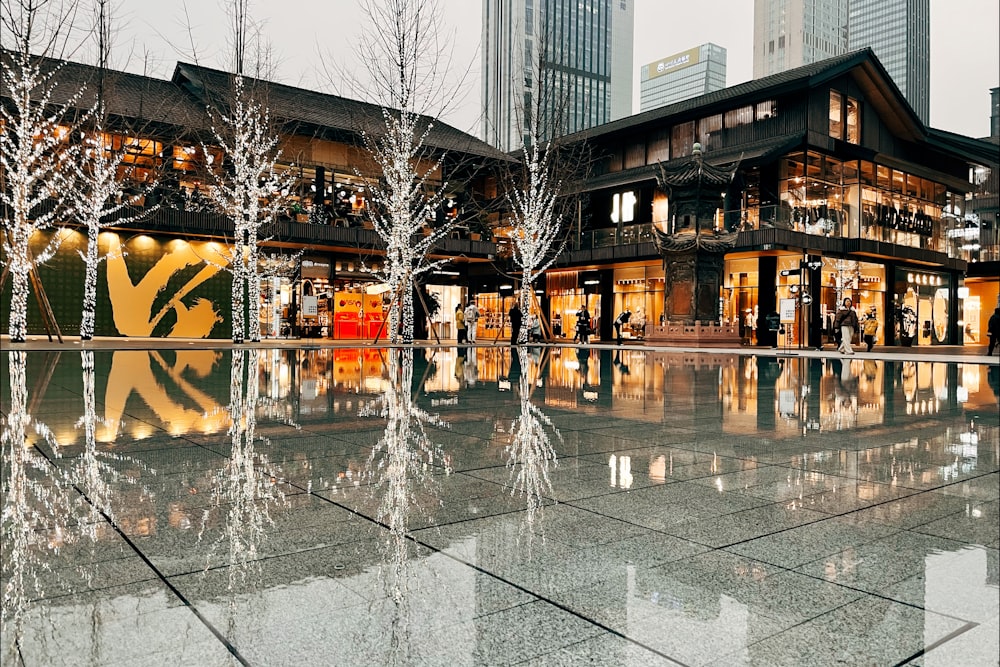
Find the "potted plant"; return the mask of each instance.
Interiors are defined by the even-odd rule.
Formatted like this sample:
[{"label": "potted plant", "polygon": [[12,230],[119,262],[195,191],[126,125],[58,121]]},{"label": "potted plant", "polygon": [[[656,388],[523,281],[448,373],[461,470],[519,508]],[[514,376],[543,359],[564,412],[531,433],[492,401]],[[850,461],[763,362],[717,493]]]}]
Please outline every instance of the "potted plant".
[{"label": "potted plant", "polygon": [[305,223],[309,223],[309,215],[307,210],[298,202],[293,202],[290,208],[290,213],[296,222]]}]

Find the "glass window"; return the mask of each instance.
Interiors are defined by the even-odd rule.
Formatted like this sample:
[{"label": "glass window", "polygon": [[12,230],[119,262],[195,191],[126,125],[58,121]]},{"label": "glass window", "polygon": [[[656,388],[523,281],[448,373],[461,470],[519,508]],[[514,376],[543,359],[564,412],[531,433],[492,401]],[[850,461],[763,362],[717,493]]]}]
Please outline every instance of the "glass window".
[{"label": "glass window", "polygon": [[877,168],[877,187],[887,190],[891,188],[891,169],[880,164]]},{"label": "glass window", "polygon": [[876,184],[875,177],[875,168],[873,163],[866,161],[861,161],[861,180],[862,184],[872,186]]},{"label": "glass window", "polygon": [[763,120],[776,117],[777,115],[776,103],[772,100],[757,103],[756,110],[756,120]]},{"label": "glass window", "polygon": [[723,117],[721,113],[698,120],[698,140],[702,145],[703,151],[707,151],[715,147],[712,140],[715,133],[722,130]]},{"label": "glass window", "polygon": [[847,99],[847,112],[846,116],[847,134],[847,142],[855,144],[860,144],[860,111],[858,101],[849,97]]},{"label": "glass window", "polygon": [[842,114],[843,116],[843,98],[841,94],[832,90],[830,91],[829,112],[829,132],[830,136],[840,140],[844,138]]},{"label": "glass window", "polygon": [[668,130],[662,129],[654,132],[649,140],[648,157],[649,164],[652,164],[669,159],[669,153],[670,139]]},{"label": "glass window", "polygon": [[754,119],[754,108],[751,106],[747,106],[725,112],[725,126],[728,128],[752,123]]},{"label": "glass window", "polygon": [[671,147],[671,157],[674,159],[687,156],[691,154],[691,149],[694,142],[694,120],[686,123],[682,123],[672,128]]}]

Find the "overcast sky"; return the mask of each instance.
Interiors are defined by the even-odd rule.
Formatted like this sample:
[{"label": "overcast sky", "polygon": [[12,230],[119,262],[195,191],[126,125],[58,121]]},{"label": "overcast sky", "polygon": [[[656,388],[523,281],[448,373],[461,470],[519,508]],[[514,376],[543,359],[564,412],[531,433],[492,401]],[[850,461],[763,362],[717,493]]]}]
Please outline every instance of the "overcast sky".
[{"label": "overcast sky", "polygon": [[[980,138],[989,134],[990,88],[1000,86],[1000,5],[997,0],[931,0],[931,126]],[[276,79],[285,83],[321,89],[355,98],[363,95],[346,87],[339,70],[356,71],[352,55],[370,27],[356,0],[255,0],[251,12],[261,23],[277,59]],[[121,0],[117,14],[120,25],[115,66],[168,78],[177,60],[194,60],[208,66],[226,67],[226,18],[224,0]],[[662,57],[710,41],[727,48],[727,86],[744,82],[752,77],[752,48],[753,0],[635,0],[634,65],[634,110],[638,110],[638,67]],[[464,75],[463,95],[446,115],[447,122],[478,135],[481,14],[481,0],[439,0],[454,49],[451,66],[453,79]]]}]

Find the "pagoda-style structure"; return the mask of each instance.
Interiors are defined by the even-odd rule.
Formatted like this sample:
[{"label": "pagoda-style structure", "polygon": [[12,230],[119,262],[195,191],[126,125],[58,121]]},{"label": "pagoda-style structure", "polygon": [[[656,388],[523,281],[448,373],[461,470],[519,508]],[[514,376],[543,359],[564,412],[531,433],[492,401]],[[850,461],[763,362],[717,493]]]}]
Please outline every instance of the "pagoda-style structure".
[{"label": "pagoda-style structure", "polygon": [[654,239],[664,261],[665,285],[664,324],[653,327],[646,340],[653,343],[687,346],[739,346],[740,340],[737,324],[721,324],[719,314],[719,301],[724,265],[724,254],[735,246],[739,231],[725,228],[720,212],[725,210],[725,200],[739,163],[716,167],[704,162],[700,144],[695,144],[691,157],[676,167],[659,166],[658,185],[668,198],[670,215],[667,232],[654,226]]}]

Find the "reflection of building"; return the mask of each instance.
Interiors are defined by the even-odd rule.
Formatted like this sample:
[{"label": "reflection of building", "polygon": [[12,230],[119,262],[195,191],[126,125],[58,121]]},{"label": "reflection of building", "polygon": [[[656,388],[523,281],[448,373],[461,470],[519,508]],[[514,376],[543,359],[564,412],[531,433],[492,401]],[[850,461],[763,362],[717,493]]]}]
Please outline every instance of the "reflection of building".
[{"label": "reflection of building", "polygon": [[726,83],[726,49],[710,42],[683,52],[669,56],[643,66],[640,71],[640,108],[641,112],[701,95],[723,89]]}]

